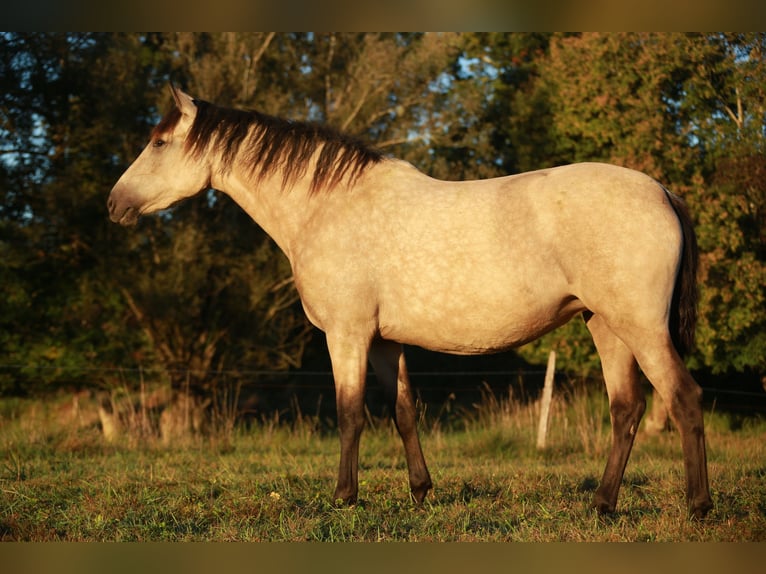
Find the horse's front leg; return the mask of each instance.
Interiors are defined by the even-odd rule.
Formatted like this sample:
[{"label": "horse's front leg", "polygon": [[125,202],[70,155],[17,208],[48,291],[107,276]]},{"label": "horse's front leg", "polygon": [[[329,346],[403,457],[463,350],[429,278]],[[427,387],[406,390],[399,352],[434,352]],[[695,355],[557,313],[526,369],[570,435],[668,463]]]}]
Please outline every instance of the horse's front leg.
[{"label": "horse's front leg", "polygon": [[358,464],[359,442],[364,423],[364,411],[366,370],[369,342],[351,338],[334,336],[328,332],[328,347],[331,358],[336,394],[337,417],[340,439],[340,456],[338,480],[334,496],[335,501],[339,500],[346,504],[356,503],[358,492]]},{"label": "horse's front leg", "polygon": [[433,486],[422,451],[417,431],[416,410],[406,366],[402,345],[398,343],[377,339],[372,344],[370,351],[370,359],[377,377],[383,388],[397,428],[403,442],[408,469],[412,497],[418,503],[422,503],[428,492]]}]

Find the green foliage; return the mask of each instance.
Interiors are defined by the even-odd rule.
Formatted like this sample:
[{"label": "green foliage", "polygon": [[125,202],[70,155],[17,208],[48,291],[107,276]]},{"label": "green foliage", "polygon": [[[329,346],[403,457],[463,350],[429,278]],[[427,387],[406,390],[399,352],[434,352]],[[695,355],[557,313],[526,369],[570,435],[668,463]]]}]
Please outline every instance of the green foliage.
[{"label": "green foliage", "polygon": [[766,307],[766,228],[764,216],[766,212],[766,164],[762,156],[736,158],[719,162],[716,174],[703,197],[704,205],[694,203],[698,217],[698,232],[700,236],[700,247],[703,252],[700,279],[703,286],[700,305],[701,317],[697,343],[701,363],[720,373],[730,368],[739,371],[754,367],[761,369],[766,365],[766,316],[763,311]]},{"label": "green foliage", "polygon": [[638,169],[669,184],[684,180],[694,173],[689,163],[693,150],[688,144],[684,114],[678,104],[682,97],[689,69],[693,64],[685,45],[689,40],[682,34],[619,34],[586,34],[556,38],[543,65],[543,83],[550,94],[553,116],[553,130],[559,153],[569,161],[605,161]]},{"label": "green foliage", "polygon": [[273,243],[228,198],[215,197],[211,204],[189,203],[178,208],[173,217],[147,220],[141,223],[141,234],[132,230],[122,230],[131,247],[111,277],[112,283],[126,301],[134,319],[144,332],[154,354],[176,388],[188,385],[197,392],[209,393],[217,378],[212,374],[225,370],[230,376],[238,369],[268,368],[276,370],[299,366],[302,352],[310,333],[291,280],[289,264]]},{"label": "green foliage", "polygon": [[[106,220],[103,198],[121,168],[116,161],[136,131],[148,129],[138,111],[146,107],[129,78],[146,76],[142,65],[136,61],[138,42],[135,37],[92,34],[3,34],[2,39],[2,65],[9,85],[3,96],[3,129],[0,134],[4,162],[0,162],[3,183],[0,216],[0,246],[5,256],[0,264],[4,295],[2,314],[4,362],[0,379],[1,391],[31,392],[55,385],[77,386],[94,383],[92,368],[119,348],[123,354],[137,343],[134,336],[119,325],[121,304],[106,284],[110,229]],[[123,90],[108,90],[114,84],[104,80],[115,76],[115,69],[123,70]],[[126,116],[131,117],[130,130],[113,135],[114,128],[126,128]],[[129,147],[135,149],[135,135]]]},{"label": "green foliage", "polygon": [[579,316],[565,325],[545,335],[538,340],[519,349],[518,354],[531,364],[545,364],[550,351],[557,351],[557,368],[581,376],[590,376],[600,372],[600,361],[591,337],[584,321]]}]

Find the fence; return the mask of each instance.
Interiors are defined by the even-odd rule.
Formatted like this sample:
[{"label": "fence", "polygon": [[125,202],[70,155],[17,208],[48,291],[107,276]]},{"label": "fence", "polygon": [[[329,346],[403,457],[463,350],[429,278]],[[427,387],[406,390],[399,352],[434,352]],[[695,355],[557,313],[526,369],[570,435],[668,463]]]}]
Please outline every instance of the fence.
[{"label": "fence", "polygon": [[[264,410],[296,405],[310,413],[320,400],[325,407],[334,408],[334,388],[332,374],[329,370],[308,370],[282,371],[238,369],[205,373],[211,382],[210,389],[227,390],[237,388],[244,402],[250,399],[252,408]],[[526,402],[537,400],[542,392],[546,369],[518,368],[502,370],[413,370],[409,372],[414,391],[421,403],[441,406],[448,399],[468,406],[481,400],[483,393],[489,390],[500,397],[512,393],[514,399]],[[108,390],[116,385],[136,389],[141,381],[156,383],[166,379],[167,371],[135,368],[110,369],[101,367],[69,369],[57,366],[13,365],[0,365],[0,376],[12,377],[23,369],[26,378],[35,376],[46,377],[52,369],[63,375],[55,387],[64,390],[87,388],[94,390]],[[705,407],[744,413],[766,413],[766,391],[754,382],[746,385],[724,386],[719,381],[712,385],[706,385],[706,380],[699,378],[703,387]],[[373,373],[369,371],[367,389],[370,408],[379,410],[383,403],[382,390],[375,382]],[[574,379],[563,371],[555,371],[553,388],[574,384],[600,385],[600,379]],[[647,394],[650,388],[646,382]]]}]

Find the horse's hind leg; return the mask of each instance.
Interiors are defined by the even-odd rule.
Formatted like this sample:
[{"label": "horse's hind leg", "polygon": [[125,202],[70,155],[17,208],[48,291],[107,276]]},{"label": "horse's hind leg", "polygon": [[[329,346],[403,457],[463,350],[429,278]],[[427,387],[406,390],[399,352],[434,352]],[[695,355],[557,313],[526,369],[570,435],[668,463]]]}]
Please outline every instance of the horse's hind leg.
[{"label": "horse's hind leg", "polygon": [[409,474],[409,479],[412,496],[416,502],[421,503],[432,486],[431,480],[422,451],[417,431],[416,412],[402,348],[400,344],[376,338],[372,344],[369,356],[377,377],[384,389],[387,401],[393,414],[394,421],[403,442]]},{"label": "horse's hind leg", "polygon": [[645,399],[640,385],[636,360],[632,352],[611,330],[599,315],[591,315],[586,321],[599,354],[608,395],[612,430],[612,442],[602,480],[594,496],[593,505],[600,513],[614,512],[622,480],[638,426],[645,409]]},{"label": "horse's hind leg", "polygon": [[665,333],[646,333],[641,339],[640,343],[633,346],[640,366],[661,397],[667,407],[669,414],[681,437],[687,483],[686,491],[690,514],[694,517],[701,518],[712,508],[712,501],[709,490],[702,406],[702,390],[692,377],[674,347],[669,335]]}]

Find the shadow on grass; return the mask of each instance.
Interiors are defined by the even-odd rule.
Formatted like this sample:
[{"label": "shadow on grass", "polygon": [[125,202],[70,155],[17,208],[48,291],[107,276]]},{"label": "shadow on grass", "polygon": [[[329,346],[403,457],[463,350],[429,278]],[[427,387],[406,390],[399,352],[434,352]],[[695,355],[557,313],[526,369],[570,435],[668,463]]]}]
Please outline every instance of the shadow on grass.
[{"label": "shadow on grass", "polygon": [[599,484],[599,480],[596,477],[590,476],[583,479],[580,484],[578,488],[578,492],[585,493],[589,493],[593,492],[597,489]]}]

